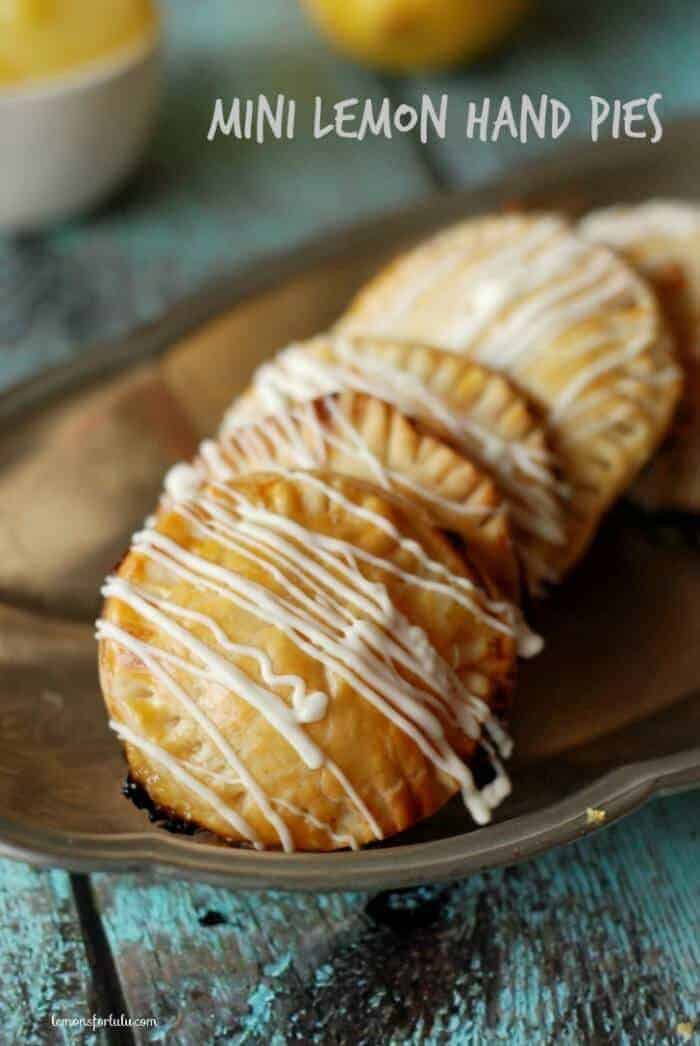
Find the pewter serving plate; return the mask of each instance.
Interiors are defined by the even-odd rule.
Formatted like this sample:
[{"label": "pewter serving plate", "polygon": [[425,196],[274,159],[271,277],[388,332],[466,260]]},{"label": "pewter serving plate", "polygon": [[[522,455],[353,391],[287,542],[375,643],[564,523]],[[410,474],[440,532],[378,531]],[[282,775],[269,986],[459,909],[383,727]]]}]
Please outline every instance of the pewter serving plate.
[{"label": "pewter serving plate", "polygon": [[[514,727],[519,755],[513,767],[514,793],[491,826],[475,829],[458,801],[399,839],[362,852],[322,855],[261,853],[219,846],[206,836],[169,834],[119,794],[126,769],[117,743],[107,729],[97,681],[92,630],[100,578],[113,566],[131,531],[154,502],[163,469],[216,423],[228,397],[242,388],[253,367],[286,341],[313,333],[331,323],[356,288],[389,254],[447,221],[509,204],[574,210],[653,195],[692,197],[700,183],[700,120],[687,120],[668,129],[662,143],[588,144],[477,192],[437,197],[398,215],[328,236],[324,240],[240,273],[186,302],[120,346],[94,350],[72,365],[52,372],[0,396],[0,853],[44,866],[55,865],[81,871],[142,869],[239,887],[306,889],[388,888],[462,876],[478,869],[515,862],[595,830],[587,821],[587,808],[603,809],[607,825],[656,795],[700,784],[700,551],[695,520],[653,520],[624,505],[613,512],[583,566],[533,617],[547,641],[546,653],[523,668]],[[32,539],[31,557],[17,538],[19,520]]]}]

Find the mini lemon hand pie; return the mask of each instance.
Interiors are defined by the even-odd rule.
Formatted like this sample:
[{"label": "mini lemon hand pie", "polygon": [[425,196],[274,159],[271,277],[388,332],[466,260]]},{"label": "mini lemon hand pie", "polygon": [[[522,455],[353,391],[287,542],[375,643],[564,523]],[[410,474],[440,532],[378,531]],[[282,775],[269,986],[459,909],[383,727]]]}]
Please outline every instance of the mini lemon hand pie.
[{"label": "mini lemon hand pie", "polygon": [[404,499],[409,512],[414,504],[420,506],[441,528],[463,540],[475,565],[510,598],[518,599],[518,569],[502,499],[487,476],[444,443],[420,432],[411,422],[391,406],[375,398],[347,389],[264,417],[252,424],[233,427],[219,442],[205,441],[193,466],[177,465],[166,478],[166,491],[177,500],[179,494],[209,477],[221,481],[235,476],[285,467],[328,470],[366,480]]},{"label": "mini lemon hand pie", "polygon": [[[195,461],[170,470],[161,503],[104,589],[105,605],[97,627],[101,683],[113,728],[124,745],[131,775],[163,815],[209,830],[225,841],[289,851],[351,849],[398,833],[433,813],[459,791],[476,823],[484,824],[511,788],[501,762],[511,747],[501,721],[509,709],[517,655],[537,652],[541,642],[524,628],[518,603],[520,570],[531,593],[559,579],[581,557],[606,509],[629,485],[667,432],[682,382],[660,306],[643,278],[596,238],[616,243],[665,292],[669,263],[677,283],[668,311],[689,365],[691,409],[700,401],[695,339],[700,315],[700,221],[692,210],[654,208],[589,217],[582,236],[558,216],[494,216],[453,227],[400,259],[368,286],[333,333],[288,348],[258,370],[248,391],[229,409],[217,440],[205,440]],[[684,477],[676,504],[699,504],[699,435],[644,481],[656,500],[668,503],[671,474]]]},{"label": "mini lemon hand pie", "polygon": [[619,206],[592,213],[583,220],[580,227],[584,236],[617,249],[652,283],[673,331],[685,377],[684,395],[669,438],[630,492],[633,498],[648,508],[700,511],[700,207],[683,202],[649,201],[637,206]]},{"label": "mini lemon hand pie", "polygon": [[[257,370],[250,390],[230,408],[221,430],[225,437],[245,422],[306,399],[344,389],[353,389],[380,397],[456,450],[485,473],[492,476],[508,506],[515,544],[531,589],[537,590],[542,582],[556,580],[553,566],[566,539],[565,509],[542,423],[526,402],[506,380],[479,365],[425,346],[379,339],[323,336],[304,344],[291,347]],[[503,555],[503,544],[492,530],[484,533],[500,562],[500,568],[491,572],[507,593],[514,593],[513,566]],[[410,469],[418,480],[414,463]]]},{"label": "mini lemon hand pie", "polygon": [[544,412],[557,456],[570,490],[571,527],[557,563],[559,573],[576,563],[594,534],[601,515],[638,474],[666,432],[680,391],[680,376],[656,299],[641,278],[607,248],[586,240],[555,215],[514,215],[479,219],[454,226],[400,258],[362,291],[339,327],[342,332],[423,340],[477,361],[504,374]]},{"label": "mini lemon hand pie", "polygon": [[[509,746],[496,714],[508,700],[514,670],[515,642],[509,607],[490,598],[469,566],[416,510],[410,514],[387,494],[359,481],[322,472],[281,471],[209,484],[175,503],[165,503],[133,544],[116,575],[106,580],[104,613],[98,624],[101,680],[113,727],[124,743],[131,771],[158,807],[231,840],[262,848],[328,850],[359,845],[394,834],[428,816],[460,789],[474,819],[482,824],[509,789],[500,761]],[[490,780],[478,787],[470,767],[485,754],[491,765]]]}]

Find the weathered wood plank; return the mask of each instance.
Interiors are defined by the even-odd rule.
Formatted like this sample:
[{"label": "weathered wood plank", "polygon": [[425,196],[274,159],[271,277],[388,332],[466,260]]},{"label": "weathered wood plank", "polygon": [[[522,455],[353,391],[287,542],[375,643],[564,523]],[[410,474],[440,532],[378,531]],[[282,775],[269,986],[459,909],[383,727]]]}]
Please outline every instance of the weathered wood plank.
[{"label": "weathered wood plank", "polygon": [[237,894],[204,886],[99,876],[93,880],[125,995],[132,1012],[158,1015],[171,1043],[199,1042],[406,1043],[484,1044],[591,1043],[669,1044],[678,1042],[676,1024],[700,1017],[700,794],[689,794],[659,802],[625,822],[581,843],[517,868],[481,875],[463,883],[371,898],[363,893],[312,897],[283,894]]},{"label": "weathered wood plank", "polygon": [[[92,341],[113,339],[162,313],[167,306],[211,279],[268,251],[280,251],[322,231],[370,213],[378,213],[425,193],[431,185],[409,141],[369,137],[361,143],[329,137],[312,141],[311,110],[317,93],[332,102],[344,97],[382,94],[373,77],[336,57],[310,27],[296,4],[285,0],[265,0],[264,5],[215,0],[195,5],[168,0],[163,5],[165,33],[166,94],[155,139],[139,177],[109,206],[81,224],[77,222],[46,236],[0,245],[0,386],[78,352]],[[282,92],[298,101],[297,133],[293,141],[245,142],[224,138],[206,142],[215,97],[256,97],[261,92],[273,97]]]},{"label": "weathered wood plank", "polygon": [[[700,36],[700,7],[695,0],[679,0],[653,6],[643,0],[628,0],[624,5],[596,0],[583,4],[569,0],[542,0],[528,23],[505,48],[482,62],[465,69],[459,76],[414,79],[396,83],[395,91],[410,103],[424,91],[436,99],[444,92],[449,92],[451,122],[447,139],[427,146],[431,163],[446,184],[476,184],[528,160],[532,160],[578,138],[589,138],[590,95],[626,100],[662,92],[663,101],[659,109],[664,121],[700,106],[700,78],[697,74],[697,54],[689,42]],[[523,94],[539,99],[541,92],[561,100],[572,109],[572,124],[560,141],[540,140],[533,136],[524,144],[502,134],[497,142],[466,141],[464,115],[468,101],[490,97],[494,107],[507,95],[518,105]]]},{"label": "weathered wood plank", "polygon": [[108,1041],[104,1032],[52,1026],[51,1018],[89,1018],[98,1006],[69,877],[61,872],[42,873],[12,861],[0,861],[0,1042],[9,1046],[32,1046],[36,1043],[63,1043],[80,1046]]}]

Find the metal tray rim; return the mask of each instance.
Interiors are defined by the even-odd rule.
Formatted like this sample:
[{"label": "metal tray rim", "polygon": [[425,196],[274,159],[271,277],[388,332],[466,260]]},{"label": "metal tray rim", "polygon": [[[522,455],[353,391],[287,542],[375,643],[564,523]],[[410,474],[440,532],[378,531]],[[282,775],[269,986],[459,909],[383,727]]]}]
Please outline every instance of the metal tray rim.
[{"label": "metal tray rim", "polygon": [[[700,785],[700,751],[699,747],[671,755],[618,767],[563,800],[485,828],[435,841],[352,853],[283,855],[209,846],[166,834],[130,833],[107,836],[53,832],[0,818],[0,856],[24,861],[39,867],[59,867],[78,872],[151,870],[159,877],[192,879],[241,888],[305,890],[383,889],[456,878],[484,869],[518,862],[601,829],[587,823],[586,808],[602,808],[606,811],[605,827],[639,808],[652,797]],[[527,165],[483,188],[441,194],[392,212],[380,220],[370,219],[327,233],[289,251],[271,255],[235,271],[228,279],[214,282],[115,345],[96,347],[75,361],[59,365],[0,393],[0,425],[7,425],[39,405],[132,364],[156,356],[168,346],[220,312],[328,258],[349,257],[358,249],[386,239],[388,229],[416,235],[445,221],[494,206],[495,201],[565,180],[567,171],[580,170],[582,151],[591,166],[613,172],[633,143],[611,143],[594,153],[579,143],[544,162]],[[700,117],[687,117],[666,129],[666,137],[679,141],[700,135]]]},{"label": "metal tray rim", "polygon": [[[416,885],[429,881],[448,881],[479,871],[532,858],[555,845],[565,845],[608,826],[635,811],[656,795],[683,791],[700,784],[700,747],[670,756],[631,764],[604,774],[599,780],[561,801],[532,812],[475,831],[430,842],[349,853],[322,854],[286,854],[204,846],[186,838],[164,834],[124,833],[108,836],[55,833],[0,819],[0,857],[10,857],[40,867],[58,867],[77,872],[134,871],[147,866],[160,877],[176,877],[252,889],[268,888],[303,891],[392,888]],[[604,809],[606,817],[603,825],[588,824],[587,809]]]}]

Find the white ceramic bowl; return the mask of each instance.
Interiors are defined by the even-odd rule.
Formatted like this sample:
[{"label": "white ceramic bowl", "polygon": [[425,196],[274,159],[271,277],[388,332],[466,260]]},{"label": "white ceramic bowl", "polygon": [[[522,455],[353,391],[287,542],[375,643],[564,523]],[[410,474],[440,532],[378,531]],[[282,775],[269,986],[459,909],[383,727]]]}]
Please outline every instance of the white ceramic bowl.
[{"label": "white ceramic bowl", "polygon": [[156,34],[124,52],[76,71],[27,87],[0,89],[0,231],[23,232],[36,230],[88,209],[102,200],[132,171],[142,154],[152,128],[159,94],[159,48]]}]

